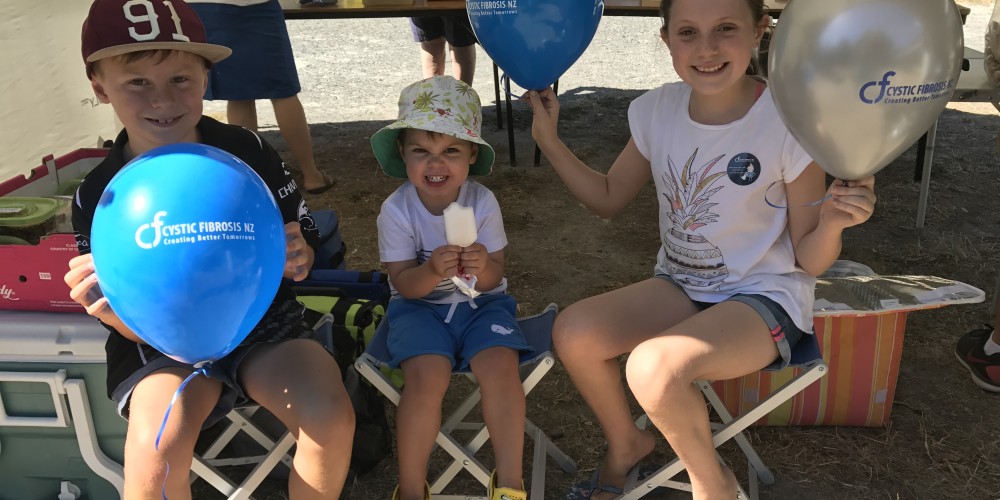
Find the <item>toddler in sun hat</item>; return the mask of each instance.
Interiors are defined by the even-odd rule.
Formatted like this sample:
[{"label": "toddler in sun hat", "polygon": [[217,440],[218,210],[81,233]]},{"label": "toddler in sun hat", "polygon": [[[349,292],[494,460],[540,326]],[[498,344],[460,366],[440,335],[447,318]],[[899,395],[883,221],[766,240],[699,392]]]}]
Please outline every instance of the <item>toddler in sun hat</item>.
[{"label": "toddler in sun hat", "polygon": [[393,177],[406,178],[406,169],[397,140],[402,130],[415,129],[442,134],[474,143],[478,146],[478,156],[469,169],[469,175],[480,176],[487,175],[491,172],[495,156],[494,150],[481,136],[482,108],[479,96],[471,86],[450,76],[436,76],[413,83],[402,90],[398,103],[399,109],[397,121],[383,128],[371,137],[371,144],[375,155],[385,173]]},{"label": "toddler in sun hat", "polygon": [[[479,96],[469,85],[449,76],[437,76],[408,85],[400,94],[398,120],[375,133],[370,140],[376,157],[387,176],[407,179],[383,204],[377,220],[380,259],[387,269],[392,295],[387,312],[388,327],[387,342],[392,367],[402,367],[405,384],[397,413],[397,435],[400,482],[392,498],[429,496],[425,478],[433,441],[425,438],[436,434],[440,424],[442,400],[453,370],[471,369],[483,387],[483,409],[488,430],[494,441],[497,468],[490,480],[490,498],[525,499],[521,465],[525,419],[524,394],[518,371],[519,354],[531,351],[515,319],[516,303],[506,292],[507,284],[504,275],[504,252],[507,242],[499,205],[491,191],[468,176],[490,174],[495,152],[480,135],[482,114]],[[452,244],[446,226],[445,209],[455,203],[463,207],[448,210],[471,211],[468,231],[471,243]]]}]

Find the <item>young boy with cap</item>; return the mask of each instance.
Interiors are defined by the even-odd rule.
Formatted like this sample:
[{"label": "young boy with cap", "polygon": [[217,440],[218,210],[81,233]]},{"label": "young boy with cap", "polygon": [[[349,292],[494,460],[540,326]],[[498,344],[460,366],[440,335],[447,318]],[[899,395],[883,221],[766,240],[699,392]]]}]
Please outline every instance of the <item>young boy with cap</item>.
[{"label": "young boy with cap", "polygon": [[[154,350],[123,324],[99,289],[89,249],[91,224],[101,194],[114,175],[133,158],[159,146],[181,142],[197,142],[221,148],[240,158],[265,180],[281,210],[287,237],[285,279],[302,280],[311,266],[319,235],[306,205],[276,151],[253,132],[202,116],[202,101],[210,65],[230,55],[229,48],[205,43],[205,31],[195,12],[183,1],[147,0],[95,0],[82,27],[82,54],[93,90],[101,103],[110,104],[124,126],[105,160],[90,173],[78,189],[73,207],[73,222],[81,255],[72,259],[65,280],[71,289],[70,296],[111,331],[106,344],[109,396],[117,403],[120,414],[128,420],[124,465],[126,498],[191,498],[189,472],[199,431],[224,417],[233,407],[255,401],[278,417],[296,438],[297,448],[288,485],[290,499],[338,498],[348,471],[354,427],[354,414],[335,361],[317,340],[302,316],[303,308],[286,282],[282,283],[267,313],[235,351],[212,364],[207,377],[194,377],[174,404],[162,436],[157,437],[166,411],[179,386],[195,369]],[[192,185],[192,190],[212,187]]]},{"label": "young boy with cap", "polygon": [[[471,369],[482,388],[482,412],[493,445],[496,467],[489,486],[491,500],[525,500],[521,471],[525,418],[525,398],[518,371],[519,353],[531,350],[517,326],[515,300],[506,293],[507,284],[504,276],[504,249],[507,243],[499,205],[492,192],[467,176],[490,174],[495,151],[480,137],[482,115],[479,97],[470,86],[449,76],[436,76],[405,87],[400,95],[398,120],[372,135],[370,144],[385,174],[406,180],[383,204],[377,220],[380,257],[388,272],[392,295],[386,317],[389,329],[387,341],[392,367],[401,367],[406,381],[397,412],[397,447],[400,478],[392,499],[426,499],[431,495],[426,481],[427,465],[441,421],[441,406],[453,369]],[[444,209],[454,202],[473,210],[477,235],[476,241],[465,247],[447,244]],[[462,286],[452,278],[458,275],[474,276],[472,288]]]}]

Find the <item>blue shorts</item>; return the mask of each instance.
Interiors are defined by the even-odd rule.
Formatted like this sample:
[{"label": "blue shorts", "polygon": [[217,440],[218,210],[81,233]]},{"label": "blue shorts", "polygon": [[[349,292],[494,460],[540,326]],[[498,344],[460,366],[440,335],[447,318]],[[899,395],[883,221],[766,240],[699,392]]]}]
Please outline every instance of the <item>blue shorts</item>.
[{"label": "blue shorts", "polygon": [[[779,359],[774,362],[774,368],[784,368],[789,365],[791,358],[791,351],[803,336],[810,334],[798,328],[781,305],[766,296],[755,294],[737,294],[726,299],[721,302],[731,301],[740,302],[748,305],[756,311],[764,320],[779,351]],[[669,276],[662,274],[656,274],[655,277],[671,283],[686,292],[683,287]],[[691,300],[701,312],[716,304]]]},{"label": "blue shorts", "polygon": [[477,43],[477,39],[472,29],[469,19],[466,15],[457,15],[453,16],[438,16],[416,17],[410,18],[411,33],[415,42],[424,42],[444,37],[451,47],[466,47]]},{"label": "blue shorts", "polygon": [[[418,355],[435,354],[444,356],[451,360],[454,370],[467,371],[471,360],[477,353],[488,348],[500,346],[507,347],[522,353],[532,351],[519,328],[516,319],[516,302],[511,296],[504,294],[492,295],[482,295],[475,300],[477,308],[473,309],[469,303],[445,304],[434,304],[420,300],[396,299],[390,301],[386,317],[389,327],[387,346],[391,357],[390,366],[396,368],[405,360]],[[445,321],[453,307],[452,316],[449,322]]]},{"label": "blue shorts", "polygon": [[285,20],[278,0],[271,0],[265,3],[242,7],[216,3],[195,3],[191,5],[203,22],[206,32],[207,42],[232,48],[232,55],[212,66],[205,95],[205,100],[248,100],[286,98],[297,95],[301,89]]}]

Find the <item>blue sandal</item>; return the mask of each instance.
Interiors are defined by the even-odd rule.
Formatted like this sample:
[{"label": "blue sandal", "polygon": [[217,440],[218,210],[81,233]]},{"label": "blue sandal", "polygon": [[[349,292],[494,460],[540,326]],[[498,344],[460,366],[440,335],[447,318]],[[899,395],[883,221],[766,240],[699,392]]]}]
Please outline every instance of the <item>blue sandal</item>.
[{"label": "blue sandal", "polygon": [[623,489],[618,487],[613,486],[600,483],[600,464],[595,469],[591,477],[588,481],[582,481],[571,486],[566,498],[568,500],[590,500],[594,494],[604,491],[618,496],[623,494]]},{"label": "blue sandal", "polygon": [[[617,487],[601,483],[600,480],[600,464],[595,469],[591,477],[588,481],[582,481],[571,486],[566,498],[568,500],[587,500],[591,499],[593,495],[602,491],[611,493],[617,496],[624,494],[624,488]],[[640,461],[631,468],[626,475],[626,485],[629,485],[631,481],[636,484],[642,481],[647,477],[658,470],[658,467],[650,464],[644,464]]]}]

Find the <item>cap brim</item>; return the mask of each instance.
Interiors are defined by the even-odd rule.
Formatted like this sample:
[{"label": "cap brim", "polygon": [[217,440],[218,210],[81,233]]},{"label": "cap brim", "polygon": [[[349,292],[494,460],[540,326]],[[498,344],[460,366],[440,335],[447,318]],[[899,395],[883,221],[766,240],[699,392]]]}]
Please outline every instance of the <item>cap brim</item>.
[{"label": "cap brim", "polygon": [[[404,121],[397,121],[381,129],[371,136],[370,142],[373,152],[383,171],[389,176],[406,179],[407,177],[405,164],[400,155],[397,140],[400,130],[409,128],[425,130],[421,127],[416,127]],[[478,145],[477,160],[470,167],[469,175],[476,176],[484,176],[490,174],[495,161],[495,150],[482,138],[473,139],[469,137],[443,130],[430,130],[443,134],[472,142]]]},{"label": "cap brim", "polygon": [[231,55],[232,49],[219,45],[203,43],[185,42],[138,42],[109,47],[96,51],[85,59],[88,63],[107,58],[145,50],[174,50],[193,53],[201,56],[213,63],[217,63]]}]

